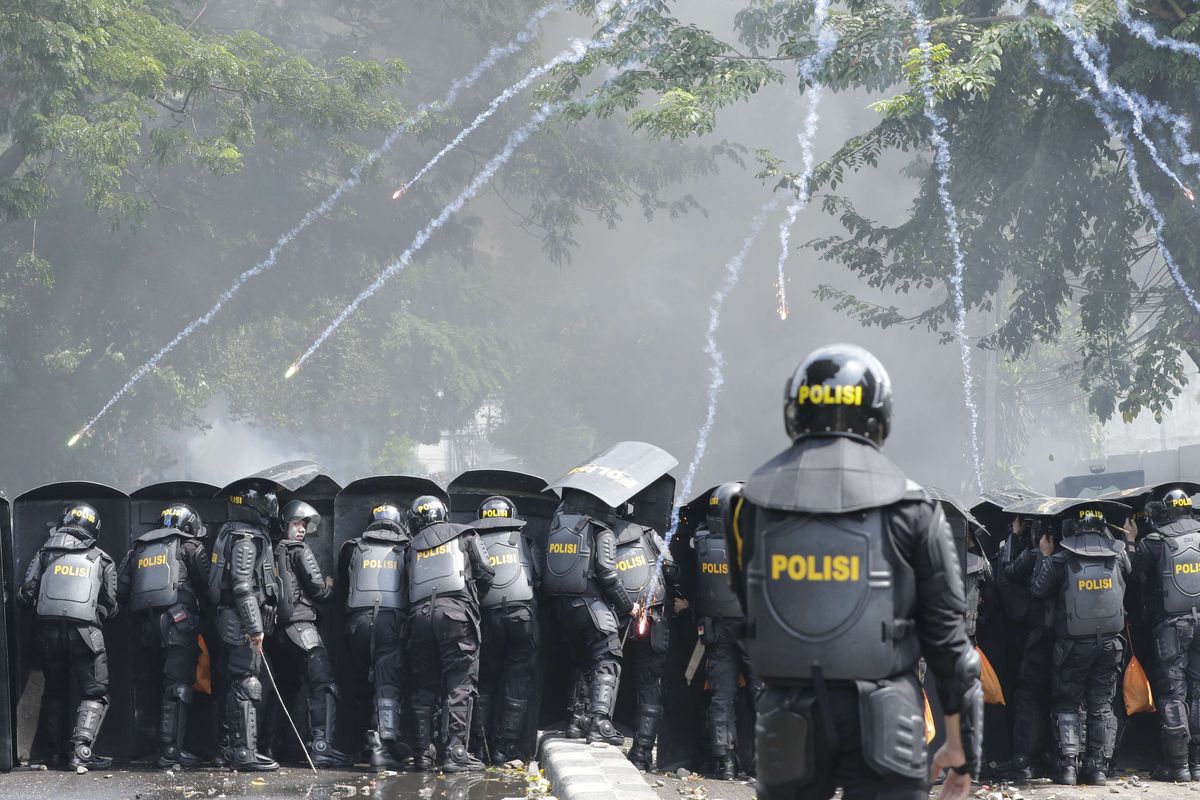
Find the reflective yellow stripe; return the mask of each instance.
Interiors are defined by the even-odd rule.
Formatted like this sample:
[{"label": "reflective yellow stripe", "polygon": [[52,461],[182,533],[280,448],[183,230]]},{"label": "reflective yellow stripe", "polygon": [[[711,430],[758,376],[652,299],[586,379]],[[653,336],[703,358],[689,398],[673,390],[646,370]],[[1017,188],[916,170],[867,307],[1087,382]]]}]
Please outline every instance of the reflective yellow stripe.
[{"label": "reflective yellow stripe", "polygon": [[739,496],[733,513],[732,528],[735,538],[737,549],[738,566],[740,570],[743,566],[742,551],[743,541],[739,525],[740,513],[744,502],[744,498]]}]

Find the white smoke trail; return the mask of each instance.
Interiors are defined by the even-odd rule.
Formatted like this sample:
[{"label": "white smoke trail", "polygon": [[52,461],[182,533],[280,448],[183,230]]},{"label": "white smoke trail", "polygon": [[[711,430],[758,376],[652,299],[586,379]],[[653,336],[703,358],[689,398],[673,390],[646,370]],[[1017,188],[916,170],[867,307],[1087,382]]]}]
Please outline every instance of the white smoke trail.
[{"label": "white smoke trail", "polygon": [[[1145,117],[1165,119],[1175,130],[1176,144],[1180,142],[1180,133],[1175,127],[1183,118],[1161,104],[1151,105],[1145,98],[1130,92],[1113,82],[1109,74],[1107,52],[1103,45],[1092,37],[1090,43],[1100,53],[1099,57],[1093,57],[1089,43],[1076,27],[1080,20],[1072,9],[1070,0],[1035,0],[1038,6],[1049,15],[1057,28],[1071,45],[1071,49],[1076,61],[1083,67],[1104,99],[1127,110],[1133,121],[1132,132],[1146,148],[1152,160],[1161,171],[1177,184],[1189,199],[1195,199],[1192,191],[1166,163],[1145,130]],[[1184,146],[1182,156],[1186,163],[1198,163],[1200,156]]]},{"label": "white smoke trail", "polygon": [[785,267],[789,254],[791,231],[800,213],[807,205],[810,199],[809,183],[812,177],[815,161],[812,145],[819,120],[819,106],[824,89],[816,78],[838,43],[839,33],[827,25],[830,0],[817,0],[814,11],[814,25],[818,32],[817,51],[800,62],[799,72],[805,83],[810,84],[809,102],[803,129],[796,135],[802,154],[802,170],[799,180],[799,193],[797,199],[788,205],[786,218],[779,226],[780,253],[777,265],[777,312],[783,321],[788,315]]},{"label": "white smoke trail", "polygon": [[414,117],[393,129],[380,145],[351,170],[349,177],[336,187],[324,201],[310,211],[292,228],[280,237],[262,261],[241,273],[205,314],[191,322],[148,360],[136,369],[130,378],[68,442],[68,446],[74,446],[127,393],[185,339],[197,329],[207,324],[240,289],[247,281],[269,270],[276,265],[279,253],[314,222],[332,210],[347,191],[359,185],[362,173],[386,154],[423,113],[453,104],[462,91],[472,86],[503,58],[516,53],[531,40],[545,17],[563,5],[556,0],[536,10],[522,29],[506,44],[494,46],[467,74],[455,80],[440,101],[419,106]]},{"label": "white smoke trail", "polygon": [[680,507],[691,496],[696,472],[707,451],[708,439],[715,422],[720,393],[724,383],[725,359],[717,345],[716,336],[721,324],[721,314],[725,300],[740,281],[743,265],[750,250],[762,232],[768,216],[779,206],[780,202],[776,197],[763,205],[753,220],[740,249],[725,265],[725,277],[710,299],[708,324],[706,330],[704,351],[710,360],[709,371],[710,380],[707,391],[707,405],[704,419],[698,431],[696,445],[676,497],[680,499],[672,508],[669,528],[663,537],[668,547],[678,528]]},{"label": "white smoke trail", "polygon": [[1050,70],[1046,65],[1043,54],[1035,48],[1034,52],[1040,71],[1049,78],[1069,88],[1090,107],[1096,117],[1112,135],[1119,137],[1125,148],[1124,163],[1130,183],[1130,191],[1135,200],[1144,207],[1154,222],[1153,229],[1157,246],[1176,284],[1194,311],[1200,314],[1200,302],[1184,278],[1181,270],[1165,241],[1166,222],[1153,197],[1142,185],[1138,173],[1138,163],[1133,145],[1127,130],[1120,127],[1115,120],[1090,93],[1072,79]]},{"label": "white smoke trail", "polygon": [[1121,21],[1138,37],[1157,48],[1166,49],[1200,59],[1200,45],[1171,37],[1159,35],[1153,26],[1146,22],[1132,17],[1128,0],[1116,0],[1116,5]]},{"label": "white smoke trail", "polygon": [[578,64],[595,50],[608,48],[628,29],[641,6],[646,5],[644,1],[628,6],[623,21],[605,28],[598,37],[588,40],[576,40],[552,59],[532,69],[522,78],[493,99],[485,109],[480,113],[400,188],[393,193],[393,200],[401,197],[465,139],[496,113],[503,104],[526,89],[536,80],[556,68],[565,64]]},{"label": "white smoke trail", "polygon": [[913,18],[917,43],[922,55],[920,83],[924,98],[924,114],[931,127],[930,136],[934,151],[934,159],[937,175],[937,191],[947,227],[947,239],[953,253],[953,272],[951,283],[955,309],[954,332],[959,345],[963,374],[963,394],[969,417],[971,451],[975,480],[979,490],[983,490],[983,474],[978,431],[978,412],[973,395],[973,378],[970,346],[966,327],[967,313],[963,289],[965,268],[956,208],[949,192],[951,153],[947,136],[948,122],[935,108],[931,46],[931,29],[920,7],[919,0],[908,0],[909,11]]},{"label": "white smoke trail", "polygon": [[515,152],[562,104],[548,104],[541,107],[527,123],[513,132],[508,139],[503,149],[490,160],[463,191],[442,209],[440,213],[423,228],[397,260],[390,263],[372,283],[355,297],[353,301],[343,309],[301,356],[290,366],[285,375],[289,377],[294,376],[304,364],[362,303],[381,289],[390,278],[407,267],[413,257],[427,242],[433,233],[440,228],[470,200],[475,196],[478,192],[512,156]]}]

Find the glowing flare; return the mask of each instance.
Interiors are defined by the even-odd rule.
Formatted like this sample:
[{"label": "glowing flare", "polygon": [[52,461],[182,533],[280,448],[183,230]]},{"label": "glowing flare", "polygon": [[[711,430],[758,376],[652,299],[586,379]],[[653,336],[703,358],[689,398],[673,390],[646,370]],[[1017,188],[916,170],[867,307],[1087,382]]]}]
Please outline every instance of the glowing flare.
[{"label": "glowing flare", "polygon": [[72,436],[69,440],[67,444],[68,447],[74,447],[81,439],[86,433],[88,429],[84,428]]},{"label": "glowing flare", "polygon": [[300,366],[294,363],[286,370],[285,375],[284,374],[285,379],[290,379],[299,372]]},{"label": "glowing flare", "polygon": [[392,198],[393,200],[397,200],[401,198],[405,193],[408,187],[403,187],[398,189],[393,193]]},{"label": "glowing flare", "polygon": [[640,614],[637,629],[639,637],[644,637],[647,633],[649,621],[648,616],[645,611]]}]

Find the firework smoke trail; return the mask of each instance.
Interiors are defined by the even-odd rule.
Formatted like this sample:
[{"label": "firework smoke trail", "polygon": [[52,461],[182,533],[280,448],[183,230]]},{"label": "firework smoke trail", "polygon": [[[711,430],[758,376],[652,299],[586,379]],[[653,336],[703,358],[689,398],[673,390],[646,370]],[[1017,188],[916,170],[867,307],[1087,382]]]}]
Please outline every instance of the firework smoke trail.
[{"label": "firework smoke trail", "polygon": [[1166,49],[1200,59],[1200,45],[1171,37],[1159,35],[1153,26],[1141,20],[1134,19],[1131,14],[1128,0],[1116,0],[1116,6],[1122,22],[1139,38],[1157,48]]},{"label": "firework smoke trail", "polygon": [[[725,278],[711,296],[704,351],[710,359],[706,414],[698,432],[694,451],[676,497],[686,499],[691,495],[697,470],[707,451],[708,438],[714,425],[720,393],[724,383],[725,359],[717,345],[716,336],[721,324],[721,313],[725,300],[739,282],[746,257],[765,226],[767,218],[780,204],[779,199],[773,199],[761,207],[754,219],[740,249],[725,266]],[[676,502],[672,509],[669,526],[664,535],[664,548],[656,564],[652,579],[644,593],[647,598],[654,594],[666,554],[679,525],[680,502]]]},{"label": "firework smoke trail", "polygon": [[[1181,118],[1163,107],[1157,108],[1146,101],[1144,97],[1134,95],[1111,81],[1108,66],[1107,52],[1095,37],[1091,38],[1100,55],[1094,58],[1089,48],[1089,43],[1073,25],[1078,19],[1071,8],[1070,0],[1036,0],[1037,5],[1050,16],[1058,30],[1070,43],[1075,59],[1091,77],[1102,97],[1109,102],[1125,108],[1133,118],[1133,133],[1146,148],[1152,160],[1161,171],[1177,184],[1189,199],[1194,199],[1193,193],[1161,157],[1156,146],[1145,132],[1145,117],[1163,118],[1173,126]],[[1185,148],[1183,155],[1187,164],[1200,157]],[[1177,144],[1180,138],[1176,135]]]},{"label": "firework smoke trail", "polygon": [[492,100],[486,108],[480,113],[399,189],[394,192],[393,199],[398,199],[489,118],[494,115],[503,104],[526,89],[536,80],[559,66],[566,64],[574,65],[580,62],[595,50],[608,48],[629,28],[637,14],[638,6],[646,3],[643,1],[628,7],[622,21],[606,26],[598,37],[587,40],[577,40],[549,61],[530,70],[523,78],[506,89]]},{"label": "firework smoke trail", "polygon": [[479,191],[513,155],[518,148],[554,113],[561,108],[563,103],[542,105],[530,120],[511,134],[502,150],[493,157],[458,196],[443,208],[441,212],[422,229],[398,259],[389,264],[371,284],[356,296],[354,300],[344,308],[309,347],[288,369],[285,376],[289,378],[296,374],[304,364],[362,303],[380,290],[390,278],[407,267],[416,253],[425,245],[434,232],[440,228],[470,200],[476,195]]},{"label": "firework smoke trail", "polygon": [[1034,52],[1040,71],[1049,78],[1067,87],[1089,106],[1096,117],[1112,135],[1119,136],[1125,148],[1125,166],[1130,182],[1130,191],[1135,200],[1143,206],[1154,222],[1153,229],[1157,246],[1176,284],[1196,313],[1200,314],[1200,304],[1193,290],[1187,283],[1165,240],[1166,222],[1154,199],[1142,186],[1138,173],[1138,164],[1134,147],[1127,131],[1118,126],[1115,120],[1090,93],[1072,79],[1051,70],[1046,65],[1043,54],[1035,48]]},{"label": "firework smoke trail", "polygon": [[205,314],[191,322],[147,361],[135,370],[131,377],[69,441],[67,446],[74,446],[126,394],[184,340],[199,328],[209,323],[213,318],[247,281],[275,267],[280,252],[307,228],[334,208],[346,192],[359,185],[362,173],[391,149],[402,135],[410,129],[420,115],[434,109],[454,104],[461,92],[474,84],[503,58],[516,53],[531,40],[545,16],[562,5],[556,1],[541,7],[508,43],[494,47],[465,75],[454,81],[441,101],[419,106],[414,117],[393,129],[381,144],[352,169],[348,178],[336,187],[324,201],[310,211],[292,228],[280,237],[262,261],[241,273]]},{"label": "firework smoke trail", "polygon": [[814,12],[814,24],[818,32],[818,48],[816,52],[800,62],[799,71],[805,82],[810,85],[809,102],[804,127],[796,136],[802,152],[803,166],[799,182],[800,188],[798,198],[787,206],[787,217],[779,226],[780,253],[777,266],[777,312],[781,320],[786,320],[788,313],[785,267],[789,252],[791,231],[800,213],[810,200],[809,183],[812,177],[815,161],[812,145],[819,120],[819,105],[824,89],[817,81],[817,76],[836,46],[839,38],[838,32],[826,25],[830,2],[826,0],[817,0]]},{"label": "firework smoke trail", "polygon": [[931,30],[917,0],[908,0],[909,11],[914,19],[914,26],[918,47],[922,54],[920,83],[924,99],[924,114],[931,126],[930,136],[934,151],[934,159],[937,175],[937,190],[947,226],[947,239],[953,254],[953,272],[951,283],[955,309],[954,333],[958,341],[963,371],[963,390],[965,403],[969,416],[971,453],[976,485],[983,490],[983,475],[978,432],[978,411],[973,396],[973,378],[970,347],[966,328],[967,312],[963,291],[965,264],[955,206],[949,192],[951,153],[947,136],[948,122],[935,108],[936,100],[933,85],[933,65],[931,51]]}]

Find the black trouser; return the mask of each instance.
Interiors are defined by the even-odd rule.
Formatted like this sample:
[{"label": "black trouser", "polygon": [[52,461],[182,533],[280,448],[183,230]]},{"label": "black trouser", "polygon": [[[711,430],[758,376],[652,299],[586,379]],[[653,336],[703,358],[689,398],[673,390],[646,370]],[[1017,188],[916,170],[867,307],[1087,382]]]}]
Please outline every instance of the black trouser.
[{"label": "black trouser", "polygon": [[1051,704],[1053,675],[1052,664],[1055,648],[1055,637],[1053,629],[1044,626],[1030,628],[1021,656],[1014,695],[1013,716],[1013,755],[1034,759],[1045,750],[1050,723],[1050,716],[1047,711]]},{"label": "black trouser", "polygon": [[478,610],[471,601],[450,597],[440,597],[419,603],[410,610],[410,630],[409,653],[417,686],[413,706],[424,709],[436,708],[444,699],[443,744],[454,738],[465,744],[469,741],[470,715],[478,693],[479,647]]},{"label": "black trouser", "polygon": [[489,753],[495,749],[491,742],[498,741],[510,750],[506,753],[515,757],[520,754],[510,751],[522,740],[533,692],[533,684],[540,639],[536,606],[523,603],[484,609],[482,613],[479,667],[479,707],[473,721],[473,745],[489,742]]},{"label": "black trouser", "polygon": [[[759,800],[828,800],[840,786],[846,800],[884,799],[889,800],[928,800],[928,779],[924,747],[923,709],[920,688],[914,674],[880,684],[836,682],[827,685],[825,703],[819,703],[813,687],[797,688],[767,685],[759,700],[756,737],[758,767],[757,786]],[[884,685],[889,693],[898,695],[907,712],[881,723],[908,727],[902,738],[912,743],[907,775],[877,767],[879,760],[866,751],[863,705],[859,685],[866,694]],[[868,725],[880,726],[880,720],[872,720]]]},{"label": "black trouser", "polygon": [[354,662],[361,671],[364,667],[373,691],[372,724],[384,741],[406,740],[408,729],[401,720],[409,682],[406,678],[407,656],[405,645],[408,624],[405,610],[382,609],[377,612],[366,610],[351,610],[347,617],[347,640]]},{"label": "black trouser", "polygon": [[556,597],[555,602],[556,616],[562,631],[577,674],[576,685],[589,686],[596,675],[610,675],[619,680],[621,672],[622,649],[618,629],[617,618],[604,599],[596,597]]},{"label": "black trouser", "polygon": [[1053,653],[1054,706],[1060,754],[1071,761],[1082,752],[1082,721],[1077,709],[1085,707],[1087,732],[1086,755],[1089,762],[1103,765],[1111,758],[1116,738],[1116,720],[1113,709],[1116,686],[1121,674],[1124,645],[1118,635],[1075,639],[1062,637],[1056,641]]},{"label": "black trouser", "polygon": [[747,683],[752,689],[756,688],[745,648],[737,636],[741,621],[722,618],[704,618],[703,621],[707,684],[712,693],[707,712],[707,722],[711,756],[724,756],[736,748],[736,702],[740,676],[745,676]]},{"label": "black trouser", "polygon": [[641,635],[637,629],[637,621],[627,617],[622,620],[623,627],[634,626],[627,634],[623,651],[623,665],[627,676],[632,673],[636,694],[636,699],[639,719],[647,706],[662,707],[662,679],[669,643],[669,624],[660,608],[652,608],[647,634]]},{"label": "black trouser", "polygon": [[[165,611],[141,614],[139,622],[140,640],[144,655],[150,666],[149,674],[161,678],[161,695],[160,712],[177,703],[190,704],[192,695],[191,687],[194,682],[199,648],[198,642],[200,619],[196,610],[176,606],[180,613]],[[159,726],[160,744],[167,745],[175,743],[175,732],[172,726]]]},{"label": "black trouser", "polygon": [[[335,680],[332,663],[314,622],[300,622],[286,625],[279,629],[264,643],[284,702],[290,702],[301,686],[301,677],[308,686],[306,707],[310,732],[314,737],[319,732],[323,738],[326,733],[326,708],[330,695],[336,695]],[[264,733],[276,752],[281,751],[280,743],[294,741],[294,735],[280,711],[280,698],[270,693],[266,705]]]},{"label": "black trouser", "polygon": [[[217,627],[222,640],[219,669],[224,681],[225,692],[222,720],[222,746],[254,750],[257,746],[257,713],[263,697],[263,688],[259,677],[262,667],[262,654],[251,645],[236,606],[219,606]],[[264,618],[268,618],[268,613],[263,613]]]},{"label": "black trouser", "polygon": [[1163,728],[1186,729],[1191,747],[1200,747],[1200,626],[1190,615],[1164,619],[1155,625],[1152,632],[1155,653],[1154,670],[1154,698],[1157,704]]},{"label": "black trouser", "polygon": [[[35,637],[41,659],[44,681],[42,714],[47,724],[55,751],[62,751],[66,745],[63,735],[73,678],[81,693],[81,704],[91,701],[107,706],[109,677],[105,643],[100,627],[72,621],[37,619]],[[77,729],[71,736],[72,741],[92,744],[88,733]]]}]

